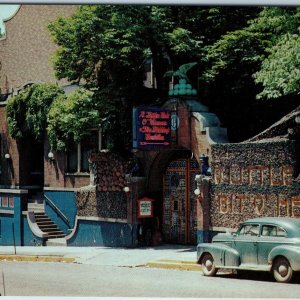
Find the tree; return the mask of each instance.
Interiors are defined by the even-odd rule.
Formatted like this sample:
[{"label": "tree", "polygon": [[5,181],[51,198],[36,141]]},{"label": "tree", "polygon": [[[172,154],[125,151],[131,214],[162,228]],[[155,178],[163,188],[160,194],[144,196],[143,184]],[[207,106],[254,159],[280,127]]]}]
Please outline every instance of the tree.
[{"label": "tree", "polygon": [[68,96],[62,95],[56,98],[52,104],[47,117],[47,131],[50,145],[53,150],[60,151],[65,151],[72,142],[79,143],[81,139],[90,134],[90,129],[98,126],[99,122],[99,113],[95,106],[95,101],[93,101],[93,93],[81,88],[69,94]]},{"label": "tree", "polygon": [[[87,89],[93,89],[94,94],[93,99],[98,103],[97,107],[104,132],[111,139],[110,144],[121,150],[120,141],[126,144],[122,146],[128,147],[128,136],[131,126],[131,106],[144,104],[148,94],[153,95],[150,103],[157,103],[167,96],[167,81],[162,77],[167,70],[176,70],[180,66],[192,61],[197,61],[200,69],[206,65],[205,54],[206,47],[218,39],[229,30],[240,28],[246,25],[247,20],[257,14],[257,9],[241,8],[214,8],[166,6],[133,6],[96,5],[92,6],[83,6],[70,18],[61,18],[49,25],[51,35],[59,47],[53,58],[54,65],[57,77],[84,83]],[[154,72],[157,84],[157,92],[146,91],[143,87],[144,63],[147,58],[152,58]],[[191,71],[192,82],[197,86],[197,72],[196,68]]]},{"label": "tree", "polygon": [[[299,64],[297,59],[299,28],[299,8],[269,7],[263,9],[256,17],[248,20],[247,25],[226,33],[211,45],[207,47],[207,59],[205,72],[201,78],[202,84],[206,86],[206,100],[211,108],[218,114],[227,128],[231,141],[239,141],[250,137],[270,125],[299,104],[297,85]],[[266,100],[277,98],[276,104]],[[259,103],[256,99],[260,99]]]}]

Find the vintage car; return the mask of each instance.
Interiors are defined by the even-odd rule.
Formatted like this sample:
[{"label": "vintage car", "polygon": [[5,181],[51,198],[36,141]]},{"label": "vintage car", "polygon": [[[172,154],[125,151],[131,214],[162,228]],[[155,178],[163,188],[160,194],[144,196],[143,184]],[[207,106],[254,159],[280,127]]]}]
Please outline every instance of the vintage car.
[{"label": "vintage car", "polygon": [[217,272],[219,268],[224,269],[264,271],[271,271],[277,282],[290,282],[294,272],[300,271],[300,219],[295,218],[277,217],[265,217],[263,218],[257,218],[248,220],[242,224],[236,233],[222,233],[218,234],[213,238],[212,243],[200,243],[197,247],[197,263],[202,265],[202,271],[205,276],[214,276]]}]

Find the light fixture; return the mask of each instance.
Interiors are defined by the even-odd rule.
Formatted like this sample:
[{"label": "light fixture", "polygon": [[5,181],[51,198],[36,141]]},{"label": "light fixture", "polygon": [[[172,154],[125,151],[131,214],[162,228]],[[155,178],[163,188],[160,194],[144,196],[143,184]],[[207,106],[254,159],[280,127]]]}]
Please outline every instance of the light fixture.
[{"label": "light fixture", "polygon": [[4,155],[5,159],[8,159],[6,160],[10,159],[10,155],[11,154],[7,153]]},{"label": "light fixture", "polygon": [[199,196],[201,192],[199,188],[198,188],[194,190],[194,194],[198,196],[198,194]]},{"label": "light fixture", "polygon": [[48,156],[49,160],[53,161],[54,159],[54,155],[52,151],[51,150],[48,154]]},{"label": "light fixture", "polygon": [[125,193],[128,193],[130,190],[128,186],[125,186],[123,189]]},{"label": "light fixture", "polygon": [[298,124],[300,124],[300,115],[297,115],[295,118],[295,122]]}]

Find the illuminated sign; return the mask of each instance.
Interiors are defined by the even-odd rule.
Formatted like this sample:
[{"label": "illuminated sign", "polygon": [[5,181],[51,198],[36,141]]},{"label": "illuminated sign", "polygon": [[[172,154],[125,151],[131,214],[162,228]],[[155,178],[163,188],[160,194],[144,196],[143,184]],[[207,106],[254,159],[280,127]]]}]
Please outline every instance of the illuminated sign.
[{"label": "illuminated sign", "polygon": [[171,114],[169,111],[156,108],[139,108],[134,111],[135,115],[136,129],[136,147],[142,149],[164,148],[170,145],[171,133]]}]

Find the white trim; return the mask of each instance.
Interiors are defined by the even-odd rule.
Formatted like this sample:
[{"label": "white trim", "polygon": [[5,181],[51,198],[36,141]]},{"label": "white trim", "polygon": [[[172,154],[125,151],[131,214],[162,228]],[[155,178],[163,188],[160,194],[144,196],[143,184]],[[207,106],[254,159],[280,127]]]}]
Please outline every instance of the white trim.
[{"label": "white trim", "polygon": [[14,215],[14,210],[9,209],[9,210],[0,209],[0,214],[7,214]]},{"label": "white trim", "polygon": [[74,192],[78,191],[78,188],[74,188],[62,187],[44,187],[44,189],[43,187],[44,191],[67,191]]},{"label": "white trim", "polygon": [[1,189],[0,187],[0,193],[16,194],[28,194],[28,190],[22,189]]},{"label": "white trim", "polygon": [[73,173],[67,172],[63,175],[68,176],[74,176],[81,177],[79,176],[84,177],[89,177],[89,173],[87,172],[77,172]]},{"label": "white trim", "polygon": [[113,223],[127,223],[127,219],[110,218],[96,217],[85,217],[81,216],[77,218],[79,219],[78,220],[96,221],[108,222]]}]

